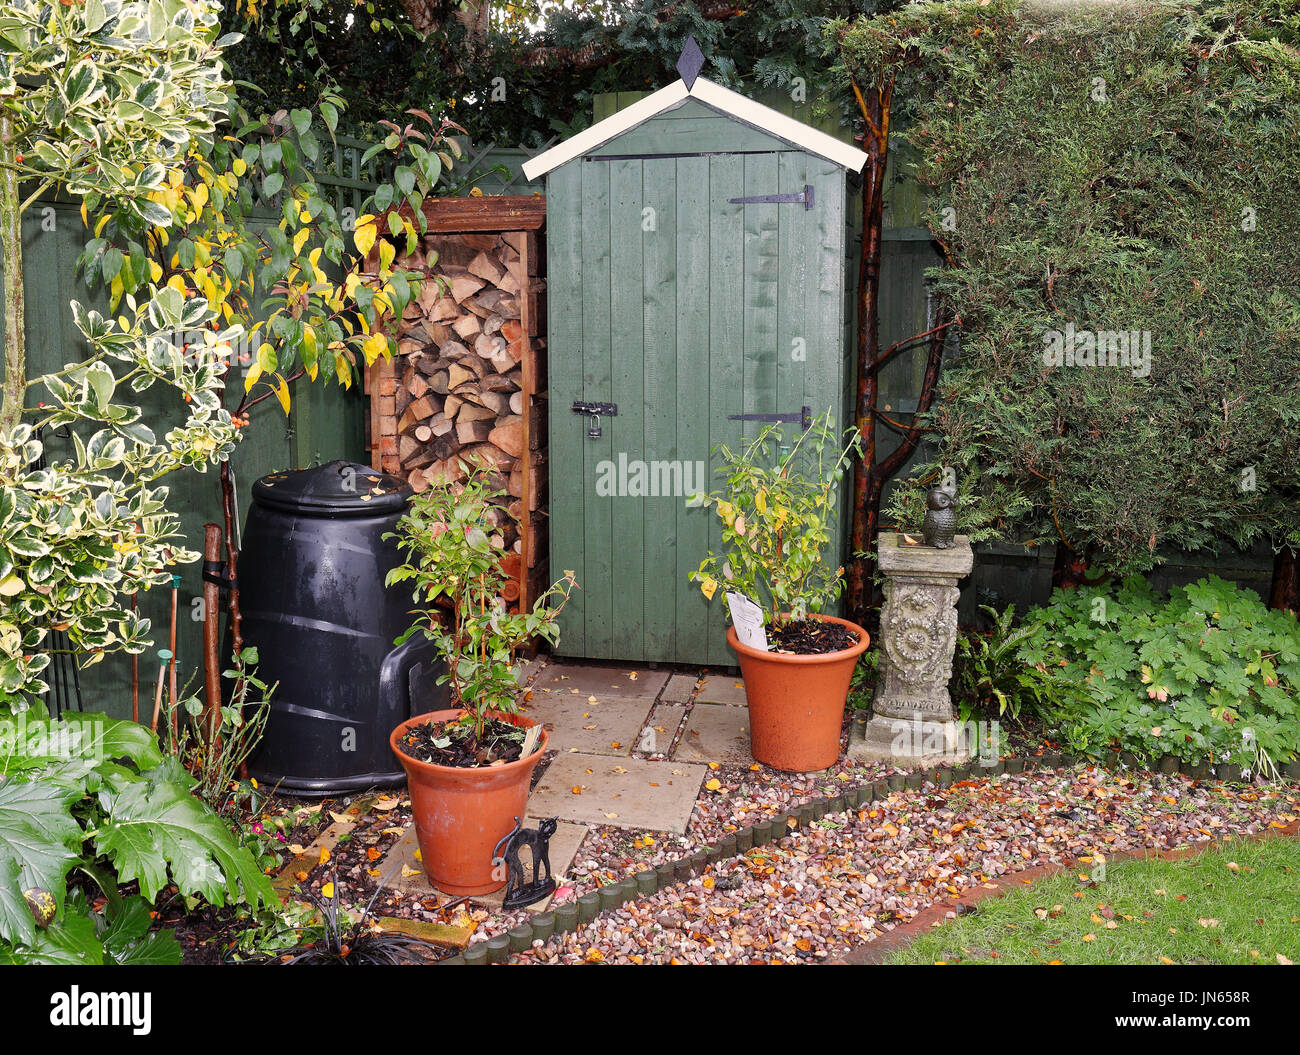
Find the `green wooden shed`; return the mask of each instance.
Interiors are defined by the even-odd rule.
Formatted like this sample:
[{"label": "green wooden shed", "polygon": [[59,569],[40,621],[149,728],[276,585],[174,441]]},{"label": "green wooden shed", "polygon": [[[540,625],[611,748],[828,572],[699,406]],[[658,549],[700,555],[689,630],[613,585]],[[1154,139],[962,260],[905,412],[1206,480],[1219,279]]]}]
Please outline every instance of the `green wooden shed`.
[{"label": "green wooden shed", "polygon": [[698,76],[663,88],[537,156],[523,167],[529,181],[545,176],[547,200],[550,557],[552,570],[575,569],[581,587],[562,614],[560,654],[617,660],[732,665],[721,597],[708,602],[687,575],[721,539],[712,511],[688,503],[690,493],[716,487],[714,446],[756,434],[764,415],[786,415],[796,431],[805,417],[833,408],[839,421],[847,420],[850,353],[846,346],[846,174],[862,170],[868,156],[829,135]]}]

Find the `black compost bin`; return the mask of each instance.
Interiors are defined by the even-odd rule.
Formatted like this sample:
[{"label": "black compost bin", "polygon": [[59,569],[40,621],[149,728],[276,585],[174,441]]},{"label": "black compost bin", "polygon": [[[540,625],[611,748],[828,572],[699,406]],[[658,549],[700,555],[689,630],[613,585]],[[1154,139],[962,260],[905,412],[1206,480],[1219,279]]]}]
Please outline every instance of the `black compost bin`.
[{"label": "black compost bin", "polygon": [[244,642],[259,649],[258,677],[269,685],[276,682],[264,738],[249,763],[250,774],[262,782],[295,793],[326,794],[402,782],[404,776],[388,745],[390,731],[409,716],[446,706],[446,689],[437,687],[431,643],[420,633],[399,648],[393,642],[412,623],[409,587],[384,587],[387,572],[402,562],[397,546],[381,537],[393,530],[412,493],[401,480],[358,464],[338,460],[315,468],[267,475],[254,484],[238,568]]}]

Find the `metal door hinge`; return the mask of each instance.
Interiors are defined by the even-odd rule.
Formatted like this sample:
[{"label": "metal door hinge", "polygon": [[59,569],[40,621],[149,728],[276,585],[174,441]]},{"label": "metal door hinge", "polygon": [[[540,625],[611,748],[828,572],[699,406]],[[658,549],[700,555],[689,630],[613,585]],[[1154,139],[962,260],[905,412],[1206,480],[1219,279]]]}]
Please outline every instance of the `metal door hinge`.
[{"label": "metal door hinge", "polygon": [[812,185],[805,185],[803,191],[798,193],[776,194],[730,198],[728,203],[739,204],[762,203],[803,203],[806,211],[814,208],[814,190]]},{"label": "metal door hinge", "polygon": [[803,430],[807,431],[811,426],[812,420],[811,407],[803,406],[800,412],[786,413],[757,413],[728,415],[729,420],[757,421],[768,422],[799,422]]}]

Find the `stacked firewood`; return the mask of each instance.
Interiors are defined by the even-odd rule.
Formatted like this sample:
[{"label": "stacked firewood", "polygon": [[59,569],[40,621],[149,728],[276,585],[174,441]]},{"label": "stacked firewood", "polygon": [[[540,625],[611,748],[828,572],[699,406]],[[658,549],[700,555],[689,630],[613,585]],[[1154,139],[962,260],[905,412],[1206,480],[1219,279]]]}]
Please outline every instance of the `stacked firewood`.
[{"label": "stacked firewood", "polygon": [[545,477],[544,378],[540,371],[542,281],[538,276],[538,237],[531,232],[426,234],[418,251],[397,265],[428,274],[397,326],[398,356],[390,363],[380,359],[372,375],[372,434],[378,438],[379,468],[404,477],[416,493],[441,480],[464,480],[470,466],[483,466],[505,496],[490,517],[496,528],[490,536],[514,581],[508,601],[530,593],[530,580],[544,574],[545,545],[538,508]]}]

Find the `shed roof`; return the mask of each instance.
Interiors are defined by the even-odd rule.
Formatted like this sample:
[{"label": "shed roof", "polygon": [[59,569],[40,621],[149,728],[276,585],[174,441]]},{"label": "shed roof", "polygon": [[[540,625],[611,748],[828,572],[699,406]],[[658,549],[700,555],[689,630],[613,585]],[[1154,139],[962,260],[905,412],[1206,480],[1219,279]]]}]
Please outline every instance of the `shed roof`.
[{"label": "shed roof", "polygon": [[855,172],[860,172],[868,159],[867,154],[795,119],[699,76],[689,89],[684,81],[679,80],[655,92],[531,159],[522,166],[526,178],[531,181],[574,159],[592,151],[643,123],[694,98],[723,116],[757,129],[794,146]]}]

